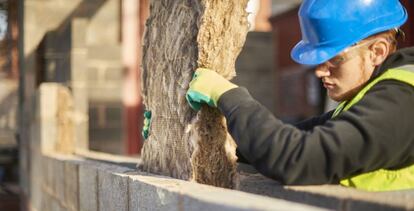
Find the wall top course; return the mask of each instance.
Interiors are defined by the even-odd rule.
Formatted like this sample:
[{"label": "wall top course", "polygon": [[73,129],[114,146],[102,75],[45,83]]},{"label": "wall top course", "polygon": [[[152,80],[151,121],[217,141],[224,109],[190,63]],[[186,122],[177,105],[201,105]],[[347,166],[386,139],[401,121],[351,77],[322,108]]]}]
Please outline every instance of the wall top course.
[{"label": "wall top course", "polygon": [[[173,197],[169,199],[179,200],[171,203],[190,208],[204,209],[216,207],[221,207],[226,210],[268,210],[272,209],[307,210],[333,209],[340,210],[376,209],[387,210],[410,210],[414,209],[414,191],[404,191],[380,193],[375,193],[365,192],[343,187],[330,185],[320,186],[282,186],[276,182],[259,175],[243,173],[243,171],[240,176],[240,190],[233,190],[220,188],[171,178],[166,176],[154,175],[149,173],[137,171],[134,166],[138,159],[125,158],[121,156],[107,155],[104,153],[99,153],[95,157],[102,161],[98,161],[71,155],[63,155],[50,153],[46,155],[50,158],[73,163],[95,169],[117,177],[128,177],[128,193],[147,191],[151,197],[160,197],[159,190]],[[131,190],[131,188],[139,188],[139,190]],[[107,158],[113,158],[114,162],[111,163],[111,159]]]},{"label": "wall top course", "polygon": [[[157,188],[178,194],[189,200],[197,201],[197,203],[208,204],[208,206],[214,205],[226,208],[231,208],[235,210],[322,210],[324,209],[302,204],[290,202],[285,200],[277,199],[255,195],[239,191],[216,187],[175,179],[167,177],[150,175],[146,176],[137,174],[138,175],[129,175],[130,181],[144,183]],[[145,189],[140,191],[146,191]]]},{"label": "wall top course", "polygon": [[[385,210],[414,210],[414,190],[383,192],[368,192],[340,186],[336,185],[301,186],[282,186],[277,182],[258,174],[240,172],[240,190],[246,192],[289,200],[323,207],[331,209],[346,210],[358,203],[358,206],[362,206],[369,207],[374,210],[378,209]],[[343,207],[349,207],[346,209]]]}]

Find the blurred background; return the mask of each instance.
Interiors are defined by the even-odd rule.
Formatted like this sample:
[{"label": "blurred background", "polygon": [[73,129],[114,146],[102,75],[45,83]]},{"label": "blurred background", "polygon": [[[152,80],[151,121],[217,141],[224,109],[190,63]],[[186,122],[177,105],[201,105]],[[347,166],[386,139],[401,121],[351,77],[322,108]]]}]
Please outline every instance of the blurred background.
[{"label": "blurred background", "polygon": [[[149,0],[0,0],[0,210],[13,210],[18,200],[18,173],[23,174],[29,170],[31,123],[35,118],[34,113],[36,89],[44,82],[55,82],[69,87],[73,96],[77,131],[74,136],[90,150],[107,153],[138,157],[142,143],[141,137],[142,115],[140,72],[141,43],[149,10]],[[236,63],[237,77],[233,79],[237,84],[247,87],[254,97],[282,120],[292,123],[321,113],[334,107],[326,98],[320,83],[313,73],[312,67],[299,65],[290,60],[290,50],[301,38],[297,14],[301,0],[250,0],[248,7],[250,28],[245,45]],[[411,16],[403,28],[406,34],[406,39],[402,46],[412,46],[414,42],[414,21]],[[410,14],[414,14],[414,2],[409,0],[401,0]]]}]

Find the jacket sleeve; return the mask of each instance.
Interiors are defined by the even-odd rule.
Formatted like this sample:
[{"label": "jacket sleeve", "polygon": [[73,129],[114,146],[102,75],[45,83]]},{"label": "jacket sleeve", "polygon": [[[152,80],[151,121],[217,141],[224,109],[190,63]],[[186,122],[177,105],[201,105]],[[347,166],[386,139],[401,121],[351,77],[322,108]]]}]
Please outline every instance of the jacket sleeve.
[{"label": "jacket sleeve", "polygon": [[315,126],[322,125],[331,118],[334,112],[334,110],[331,111],[326,113],[325,113],[319,116],[313,117],[299,122],[293,125],[297,128],[301,130],[312,130]]},{"label": "jacket sleeve", "polygon": [[412,131],[414,123],[414,113],[410,108],[414,103],[414,90],[412,86],[395,81],[385,81],[379,83],[370,90],[361,101],[354,105],[350,110],[342,112],[339,116],[309,130],[301,130],[289,124],[285,124],[276,118],[265,108],[251,97],[245,88],[233,89],[227,92],[219,99],[218,107],[227,119],[228,129],[238,146],[240,153],[261,173],[285,184],[296,185],[303,185],[337,183],[341,179],[358,174],[382,168],[397,168],[414,163],[414,136]]}]

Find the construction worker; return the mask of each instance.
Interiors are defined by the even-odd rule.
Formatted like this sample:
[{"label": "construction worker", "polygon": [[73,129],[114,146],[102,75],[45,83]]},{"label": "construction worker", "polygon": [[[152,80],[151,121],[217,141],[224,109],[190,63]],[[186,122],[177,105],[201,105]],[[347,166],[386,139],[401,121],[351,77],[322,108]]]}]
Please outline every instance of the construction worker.
[{"label": "construction worker", "polygon": [[370,191],[402,190],[414,188],[414,99],[414,46],[396,51],[396,40],[401,33],[398,28],[407,20],[407,13],[398,0],[304,0],[299,11],[302,39],[291,51],[291,57],[300,64],[315,66],[315,73],[322,81],[329,97],[336,101],[341,102],[337,109],[294,125],[286,124],[280,121],[259,103],[251,97],[247,90],[232,83],[222,77],[213,70],[202,68],[197,69],[186,96],[190,106],[198,111],[203,103],[218,108],[226,118],[229,132],[237,143],[238,149],[247,161],[264,175],[290,185],[340,184]]}]

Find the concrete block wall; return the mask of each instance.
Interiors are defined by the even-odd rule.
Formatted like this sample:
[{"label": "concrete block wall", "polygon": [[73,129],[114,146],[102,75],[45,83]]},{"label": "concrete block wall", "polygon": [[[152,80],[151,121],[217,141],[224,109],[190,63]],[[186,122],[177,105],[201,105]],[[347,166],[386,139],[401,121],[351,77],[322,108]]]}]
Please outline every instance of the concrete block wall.
[{"label": "concrete block wall", "polygon": [[[56,145],[60,141],[58,135],[52,136],[44,136],[48,129],[58,131],[62,129],[59,125],[58,115],[51,114],[61,112],[71,112],[57,105],[61,96],[56,94],[58,89],[66,89],[58,84],[43,84],[39,92],[37,114],[38,118],[33,122],[32,133],[33,146],[30,156],[32,170],[29,181],[30,185],[29,206],[31,210],[43,210],[47,211],[64,210],[154,210],[322,210],[326,209],[333,210],[414,210],[414,190],[382,193],[371,193],[338,186],[322,186],[290,187],[282,186],[277,182],[256,174],[252,171],[246,171],[241,164],[239,170],[240,182],[238,190],[234,190],[219,188],[147,173],[138,171],[134,166],[140,160],[101,153],[94,153],[76,150],[71,154],[64,154],[58,151]],[[43,108],[56,108],[48,110]]]},{"label": "concrete block wall", "polygon": [[88,135],[89,134],[88,127],[89,120],[88,109],[89,108],[88,101],[89,94],[87,88],[88,90],[88,74],[87,72],[88,68],[87,64],[88,48],[85,37],[88,26],[88,20],[85,18],[77,18],[72,21],[71,25],[72,31],[71,38],[72,48],[70,53],[71,63],[71,80],[69,83],[73,96],[73,100],[75,103],[74,111],[74,115],[73,121],[76,128],[74,134],[76,142],[76,147],[79,148],[87,149],[89,140]]},{"label": "concrete block wall", "polygon": [[82,159],[78,157],[51,153],[47,153],[42,155],[45,176],[42,182],[42,198],[41,207],[32,207],[36,210],[52,211],[59,210],[83,210],[87,211],[100,210],[117,211],[140,210],[324,210],[319,208],[292,202],[231,190],[214,187],[176,179],[139,172],[134,169],[106,163]]},{"label": "concrete block wall", "polygon": [[240,190],[251,193],[273,197],[290,201],[308,204],[314,206],[326,208],[332,210],[410,210],[414,209],[414,190],[395,191],[383,192],[372,192],[360,191],[352,188],[348,188],[336,185],[304,186],[283,186],[278,183],[259,174],[251,174],[242,172],[240,176]]},{"label": "concrete block wall", "polygon": [[89,86],[88,88],[89,96],[89,101],[102,102],[114,102],[122,100],[121,99],[122,67],[121,58],[121,50],[120,46],[116,45],[111,46],[109,45],[104,45],[100,46],[94,46],[89,48],[88,57],[88,71],[87,69]]},{"label": "concrete block wall", "polygon": [[[245,174],[240,184],[240,190],[232,190],[214,187],[138,171],[134,168],[98,161],[94,161],[76,156],[53,153],[44,153],[41,160],[44,166],[43,172],[45,176],[41,178],[43,199],[40,207],[33,210],[85,210],[89,211],[98,210],[118,210],[122,211],[135,210],[410,210],[414,209],[414,192],[408,191],[381,193],[371,193],[335,186],[284,187],[273,181],[250,174]],[[252,181],[255,185],[256,193],[251,193]]]},{"label": "concrete block wall", "polygon": [[89,86],[87,91],[89,96],[88,100],[89,104],[89,126],[90,130],[89,137],[90,140],[89,149],[117,154],[124,154],[123,133],[123,105],[121,99],[122,81],[123,77],[122,73],[121,54],[121,50],[120,46],[114,45],[103,45],[89,48],[88,58],[89,62],[88,69],[88,82]]},{"label": "concrete block wall", "polygon": [[[19,143],[20,182],[24,195],[29,198],[38,191],[38,186],[31,187],[34,183],[29,175],[37,175],[39,166],[33,165],[33,159],[38,153],[32,153],[37,136],[41,136],[40,127],[36,126],[33,122],[37,121],[34,110],[36,106],[35,97],[38,86],[43,82],[60,82],[69,87],[74,98],[74,109],[71,115],[75,128],[73,132],[77,148],[85,149],[89,148],[89,141],[90,137],[98,145],[108,146],[93,138],[108,137],[105,130],[111,130],[111,134],[116,134],[108,143],[115,143],[110,149],[116,149],[115,153],[122,153],[123,146],[122,141],[123,124],[121,97],[122,66],[120,45],[121,39],[120,27],[121,23],[120,7],[121,1],[117,0],[25,0],[18,0],[19,9],[19,29],[23,32],[19,38],[20,47],[19,64],[22,76],[20,80],[18,133]],[[93,132],[99,135],[89,137],[89,112],[98,110],[104,106],[109,116],[116,114],[116,120],[106,118],[107,123],[116,123],[115,127],[105,127]],[[91,76],[96,68],[105,76],[97,80]],[[49,132],[53,132],[53,127],[46,127]]]}]

